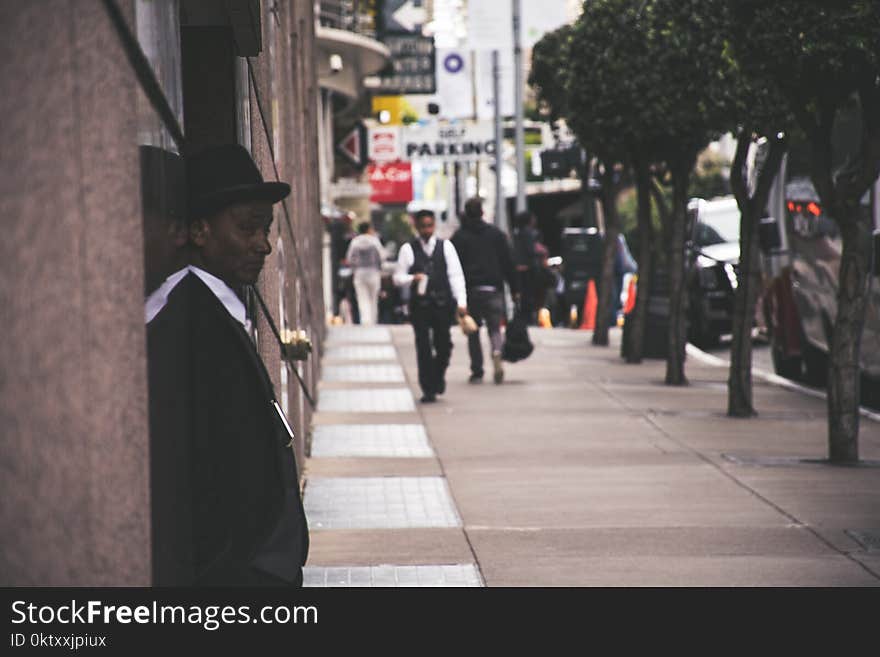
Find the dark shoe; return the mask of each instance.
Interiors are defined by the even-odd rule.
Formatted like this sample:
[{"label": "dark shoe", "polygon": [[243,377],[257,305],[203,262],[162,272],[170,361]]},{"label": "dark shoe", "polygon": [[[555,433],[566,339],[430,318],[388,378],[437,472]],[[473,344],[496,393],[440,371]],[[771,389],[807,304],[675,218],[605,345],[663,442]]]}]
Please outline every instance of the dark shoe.
[{"label": "dark shoe", "polygon": [[431,403],[436,402],[436,396],[433,394],[426,394],[421,397],[420,402],[423,403]]},{"label": "dark shoe", "polygon": [[470,377],[468,381],[469,383],[474,384],[482,383],[483,379],[483,375],[482,373],[478,374],[474,373]]},{"label": "dark shoe", "polygon": [[436,393],[437,395],[441,395],[445,393],[446,388],[446,384],[445,379],[440,379],[437,384],[436,387]]}]

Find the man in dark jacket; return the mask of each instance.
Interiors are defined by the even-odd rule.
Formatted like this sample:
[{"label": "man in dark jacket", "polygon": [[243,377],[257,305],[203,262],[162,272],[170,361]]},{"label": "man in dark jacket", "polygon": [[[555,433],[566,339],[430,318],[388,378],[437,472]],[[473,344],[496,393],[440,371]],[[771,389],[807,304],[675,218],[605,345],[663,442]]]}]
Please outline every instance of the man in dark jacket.
[{"label": "man in dark jacket", "polygon": [[[167,294],[167,300],[150,324],[151,344],[158,348],[149,354],[164,361],[153,368],[169,381],[177,376],[190,401],[188,458],[193,554],[193,583],[200,585],[298,586],[302,584],[302,569],[308,553],[308,529],[301,501],[292,444],[293,434],[276,398],[270,378],[250,336],[250,324],[242,298],[245,286],[255,284],[271,248],[267,237],[273,217],[272,206],[291,191],[287,183],[265,182],[246,150],[236,145],[214,147],[187,159],[189,199],[191,260],[188,273]],[[160,346],[169,341],[179,347],[171,353]],[[173,354],[178,362],[167,362]]]},{"label": "man in dark jacket", "polygon": [[[500,326],[505,313],[503,291],[504,281],[508,283],[515,299],[519,297],[519,283],[517,279],[511,247],[507,238],[501,230],[483,220],[482,200],[475,197],[466,201],[461,226],[451,238],[458,253],[466,279],[468,310],[480,327],[485,322],[489,334],[494,372],[494,380],[498,385],[503,381],[502,352],[503,341]],[[484,364],[479,330],[468,336],[471,371],[470,383],[478,383],[482,381],[484,374]]]},{"label": "man in dark jacket", "polygon": [[530,212],[524,211],[515,215],[513,240],[515,264],[521,293],[521,309],[530,324],[535,321],[535,307],[536,292],[538,285],[538,274],[540,266],[537,249],[538,233],[535,227],[535,216]]}]

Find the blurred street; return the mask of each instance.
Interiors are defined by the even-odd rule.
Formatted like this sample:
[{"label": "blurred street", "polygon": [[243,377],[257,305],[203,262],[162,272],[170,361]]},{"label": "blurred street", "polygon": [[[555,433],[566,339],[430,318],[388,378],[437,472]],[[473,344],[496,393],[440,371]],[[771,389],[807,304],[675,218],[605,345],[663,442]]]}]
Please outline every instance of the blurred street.
[{"label": "blurred street", "polygon": [[531,329],[536,351],[526,361],[506,366],[505,384],[467,384],[467,350],[457,329],[446,393],[437,404],[419,405],[411,327],[363,327],[332,327],[306,474],[305,503],[313,542],[305,576],[305,585],[656,586],[878,586],[880,573],[880,424],[863,417],[860,438],[862,462],[857,468],[827,465],[825,401],[755,378],[755,400],[760,417],[743,421],[725,417],[727,368],[688,357],[689,387],[676,388],[663,385],[664,361],[650,360],[637,367],[625,365],[619,355],[619,331],[612,330],[612,347],[591,347],[589,331]]}]

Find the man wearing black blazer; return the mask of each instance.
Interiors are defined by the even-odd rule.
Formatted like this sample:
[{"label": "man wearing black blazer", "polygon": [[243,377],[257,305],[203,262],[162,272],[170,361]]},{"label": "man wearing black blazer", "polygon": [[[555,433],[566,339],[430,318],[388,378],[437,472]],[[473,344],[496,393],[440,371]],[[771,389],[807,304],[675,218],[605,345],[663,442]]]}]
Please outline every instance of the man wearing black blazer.
[{"label": "man wearing black blazer", "polygon": [[245,286],[255,284],[271,248],[268,239],[273,204],[287,196],[291,188],[284,182],[265,182],[246,150],[236,145],[214,147],[188,158],[186,167],[190,223],[190,264],[188,273],[167,293],[167,302],[153,320],[157,331],[184,340],[188,357],[179,368],[189,400],[190,472],[193,560],[193,582],[197,585],[262,586],[300,586],[308,549],[308,529],[301,501],[290,427],[275,397],[271,380],[249,334],[250,325],[242,299]]}]

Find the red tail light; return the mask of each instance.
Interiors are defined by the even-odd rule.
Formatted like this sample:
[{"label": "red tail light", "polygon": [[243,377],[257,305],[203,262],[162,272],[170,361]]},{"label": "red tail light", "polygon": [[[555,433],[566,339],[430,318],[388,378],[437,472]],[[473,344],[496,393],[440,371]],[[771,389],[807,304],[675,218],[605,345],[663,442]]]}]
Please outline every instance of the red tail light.
[{"label": "red tail light", "polygon": [[814,202],[810,202],[807,207],[808,212],[813,215],[817,217],[821,214],[821,209],[819,205]]}]

